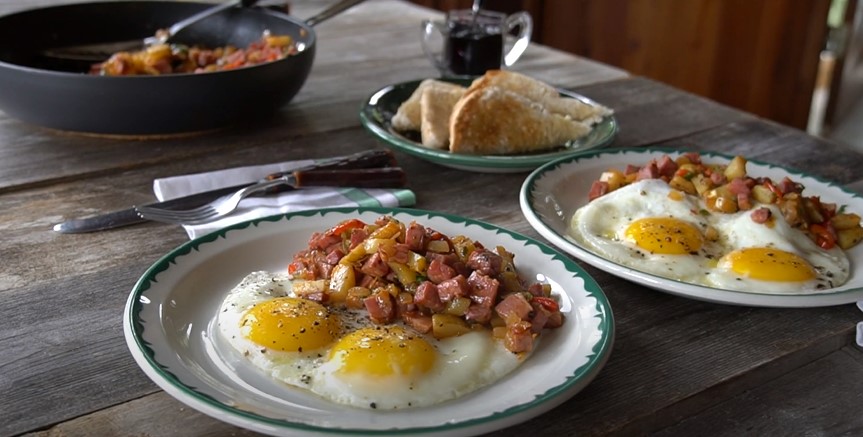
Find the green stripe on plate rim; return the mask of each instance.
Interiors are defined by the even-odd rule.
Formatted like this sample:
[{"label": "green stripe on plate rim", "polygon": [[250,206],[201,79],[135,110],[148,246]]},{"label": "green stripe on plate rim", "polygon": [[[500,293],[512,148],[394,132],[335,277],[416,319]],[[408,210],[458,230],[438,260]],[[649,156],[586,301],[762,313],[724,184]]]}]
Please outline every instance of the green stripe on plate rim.
[{"label": "green stripe on plate rim", "polygon": [[[162,257],[147,270],[135,285],[132,292],[133,304],[126,315],[130,320],[136,344],[154,370],[175,387],[192,397],[224,412],[262,423],[292,429],[350,435],[374,434],[385,435],[437,432],[463,428],[490,422],[537,407],[553,399],[575,384],[583,377],[597,372],[609,353],[614,333],[613,315],[607,298],[593,278],[572,260],[549,246],[526,236],[483,222],[458,216],[416,209],[363,207],[359,208],[330,208],[309,210],[271,216],[235,224],[187,242]],[[142,309],[140,297],[151,285],[158,274],[170,268],[177,258],[190,254],[201,246],[226,237],[231,231],[245,229],[263,222],[276,222],[294,217],[312,217],[317,215],[358,213],[373,212],[383,214],[404,214],[418,218],[427,217],[440,217],[457,224],[477,225],[486,230],[507,234],[514,239],[539,248],[541,252],[564,264],[567,271],[584,280],[585,288],[589,295],[597,300],[596,308],[600,321],[599,328],[602,332],[602,337],[593,348],[587,363],[577,369],[574,374],[566,377],[566,382],[550,389],[529,403],[514,406],[506,410],[476,419],[433,427],[381,430],[338,428],[330,428],[271,418],[233,408],[222,403],[210,396],[184,384],[167,368],[155,360],[153,348],[141,338],[145,327],[138,317]]]}]

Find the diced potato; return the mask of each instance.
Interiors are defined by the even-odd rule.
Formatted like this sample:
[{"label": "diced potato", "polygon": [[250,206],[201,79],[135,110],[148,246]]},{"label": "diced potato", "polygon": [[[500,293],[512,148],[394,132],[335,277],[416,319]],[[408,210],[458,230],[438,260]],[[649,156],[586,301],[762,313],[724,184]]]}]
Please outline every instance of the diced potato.
[{"label": "diced potato", "polygon": [[426,249],[429,251],[439,253],[447,253],[451,250],[448,242],[444,240],[431,240],[427,245]]},{"label": "diced potato", "polygon": [[855,228],[860,227],[861,219],[860,215],[855,214],[845,213],[841,213],[831,218],[831,223],[834,229],[838,230],[851,229]]},{"label": "diced potato", "polygon": [[497,326],[492,329],[492,333],[493,337],[497,339],[501,339],[505,338],[508,328],[504,326]]},{"label": "diced potato", "polygon": [[318,280],[314,280],[292,281],[292,288],[293,292],[299,295],[305,295],[324,292],[327,288],[327,281],[323,279]]},{"label": "diced potato", "polygon": [[393,261],[390,261],[387,263],[390,268],[396,275],[398,281],[404,284],[414,284],[417,280],[417,272],[406,264],[401,263]]},{"label": "diced potato", "polygon": [[268,35],[264,37],[265,44],[272,47],[287,47],[292,43],[292,39],[290,35]]},{"label": "diced potato", "polygon": [[373,254],[379,251],[383,252],[391,256],[395,254],[396,250],[396,241],[392,239],[374,238],[368,238],[363,243],[365,254]]},{"label": "diced potato", "polygon": [[365,308],[363,300],[367,297],[371,295],[372,291],[366,287],[356,286],[348,289],[345,303],[348,308],[355,309],[361,309]]},{"label": "diced potato", "polygon": [[355,247],[343,257],[339,261],[340,265],[341,264],[351,265],[360,261],[364,257],[368,254],[365,249],[365,244],[359,244]]},{"label": "diced potato", "polygon": [[738,211],[738,206],[736,201],[736,197],[731,194],[727,187],[723,185],[708,192],[705,200],[708,207],[708,209],[724,213],[733,213]]},{"label": "diced potato", "polygon": [[460,317],[444,313],[432,314],[432,334],[436,339],[440,339],[457,336],[470,332],[471,329],[465,320]]},{"label": "diced potato", "polygon": [[393,220],[391,220],[384,225],[377,229],[372,232],[369,236],[370,239],[386,239],[396,237],[402,230],[400,222]]},{"label": "diced potato", "polygon": [[445,311],[448,314],[459,316],[463,316],[467,311],[471,303],[471,299],[466,297],[457,297],[451,300],[450,300]]},{"label": "diced potato", "polygon": [[428,265],[428,260],[423,256],[417,253],[412,251],[408,251],[408,258],[407,265],[413,270],[418,273],[423,274],[426,272]]},{"label": "diced potato", "polygon": [[859,243],[863,238],[863,228],[859,227],[854,228],[844,229],[837,231],[837,245],[844,250],[850,249]]},{"label": "diced potato", "polygon": [[409,305],[414,303],[414,297],[411,293],[403,292],[398,295],[398,300],[401,305]]},{"label": "diced potato", "polygon": [[725,177],[729,180],[736,178],[741,178],[746,176],[746,159],[739,155],[734,157],[725,169],[724,173]]},{"label": "diced potato", "polygon": [[333,268],[327,291],[328,296],[332,302],[343,303],[347,298],[348,290],[356,286],[356,277],[354,268],[350,265],[346,264],[338,264]]},{"label": "diced potato", "polygon": [[777,197],[775,193],[764,185],[755,185],[751,191],[752,197],[758,202],[764,204],[771,204],[775,202]]},{"label": "diced potato", "polygon": [[697,173],[690,179],[695,189],[698,194],[703,196],[705,193],[714,188],[714,185],[712,181],[701,173]]},{"label": "diced potato", "polygon": [[609,191],[613,191],[616,190],[625,184],[626,179],[624,174],[618,170],[609,170],[601,173],[599,180],[608,184]]},{"label": "diced potato", "polygon": [[680,176],[674,176],[669,182],[670,187],[681,191],[685,193],[693,195],[697,194],[697,190],[692,182]]},{"label": "diced potato", "polygon": [[466,262],[471,253],[476,249],[474,242],[470,239],[464,236],[459,235],[452,238],[451,239],[455,252],[459,257],[462,262]]}]

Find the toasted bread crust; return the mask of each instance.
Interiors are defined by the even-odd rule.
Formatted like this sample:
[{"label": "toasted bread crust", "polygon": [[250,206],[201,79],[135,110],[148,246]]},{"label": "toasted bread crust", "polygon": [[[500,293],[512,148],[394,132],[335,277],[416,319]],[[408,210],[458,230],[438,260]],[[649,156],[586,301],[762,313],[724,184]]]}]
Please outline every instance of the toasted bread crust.
[{"label": "toasted bread crust", "polygon": [[585,135],[590,131],[590,127],[560,115],[550,113],[539,104],[521,95],[505,89],[494,86],[485,86],[468,92],[455,106],[450,123],[450,151],[456,153],[496,155],[532,152],[548,150]]},{"label": "toasted bread crust", "polygon": [[455,105],[464,94],[466,89],[462,87],[441,86],[435,83],[431,83],[423,90],[420,101],[421,115],[420,131],[422,145],[426,147],[447,150],[449,142],[449,130],[450,118]]},{"label": "toasted bread crust", "polygon": [[421,127],[421,115],[420,100],[423,92],[427,87],[432,86],[443,88],[459,89],[463,90],[465,88],[459,85],[433,79],[426,79],[421,82],[414,91],[409,98],[402,103],[397,110],[396,114],[392,117],[391,122],[392,126],[397,130],[404,131],[419,131]]}]

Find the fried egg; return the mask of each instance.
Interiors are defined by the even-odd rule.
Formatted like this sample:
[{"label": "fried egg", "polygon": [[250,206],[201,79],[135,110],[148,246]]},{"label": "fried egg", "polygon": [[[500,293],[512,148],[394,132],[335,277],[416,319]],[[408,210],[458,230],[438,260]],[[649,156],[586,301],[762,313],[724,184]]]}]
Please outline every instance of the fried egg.
[{"label": "fried egg", "polygon": [[719,260],[716,268],[706,276],[706,283],[717,288],[776,293],[794,293],[832,288],[848,280],[850,268],[847,256],[841,248],[837,247],[827,250],[821,248],[800,231],[791,227],[782,217],[781,211],[774,205],[766,205],[771,211],[771,219],[764,223],[757,223],[750,218],[750,211],[742,211],[731,214],[715,214],[712,222],[721,237],[721,244],[729,249]]},{"label": "fried egg", "polygon": [[228,294],[222,304],[217,322],[220,335],[249,362],[275,380],[308,391],[332,402],[363,408],[380,409],[395,409],[433,405],[464,395],[494,382],[514,370],[527,357],[510,352],[485,329],[440,340],[417,333],[409,327],[399,324],[382,326],[372,324],[364,312],[330,307],[291,295],[291,279],[286,273],[254,272],[249,275]]},{"label": "fried egg", "polygon": [[838,247],[828,250],[821,249],[807,235],[787,224],[777,206],[769,205],[772,218],[765,223],[758,224],[750,218],[751,210],[728,214],[708,211],[700,197],[689,195],[674,189],[660,179],[646,179],[628,185],[599,197],[576,211],[571,218],[570,235],[575,241],[601,256],[628,267],[670,279],[722,289],[769,293],[799,293],[830,289],[845,282],[850,270],[848,256]]},{"label": "fried egg", "polygon": [[670,187],[661,180],[647,179],[630,184],[598,198],[576,211],[570,222],[571,234],[578,242],[604,257],[621,264],[656,275],[688,282],[699,282],[721,254],[721,249],[707,236],[709,223],[696,199]]}]

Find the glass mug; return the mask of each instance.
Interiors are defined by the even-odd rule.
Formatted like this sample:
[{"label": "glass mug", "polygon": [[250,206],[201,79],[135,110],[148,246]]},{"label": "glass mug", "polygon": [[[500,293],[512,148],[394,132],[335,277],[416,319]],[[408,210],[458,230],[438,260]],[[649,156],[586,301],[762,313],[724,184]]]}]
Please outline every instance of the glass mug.
[{"label": "glass mug", "polygon": [[[422,45],[424,51],[435,67],[445,76],[481,75],[489,70],[512,66],[527,48],[531,38],[533,23],[528,12],[520,12],[509,15],[495,11],[479,10],[475,16],[472,10],[452,10],[447,12],[445,22],[424,20],[422,24],[423,32]],[[433,49],[431,41],[439,35],[443,38],[443,49],[438,55]],[[510,35],[515,29],[519,29],[515,35]]]}]

